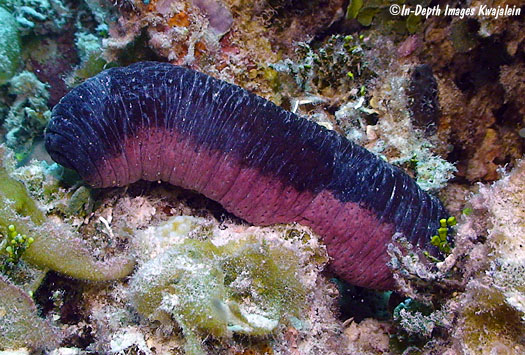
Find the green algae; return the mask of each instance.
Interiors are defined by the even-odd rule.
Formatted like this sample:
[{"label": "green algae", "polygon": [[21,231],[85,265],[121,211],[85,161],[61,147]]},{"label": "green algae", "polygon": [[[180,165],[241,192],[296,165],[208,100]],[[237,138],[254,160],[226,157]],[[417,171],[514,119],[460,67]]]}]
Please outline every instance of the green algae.
[{"label": "green algae", "polygon": [[354,19],[358,16],[359,12],[359,11],[363,5],[363,0],[351,0],[349,3],[346,11],[346,15],[345,15],[347,19]]},{"label": "green algae", "polygon": [[4,349],[24,347],[28,346],[32,348],[53,348],[58,345],[62,337],[60,331],[49,322],[39,317],[36,305],[29,295],[20,288],[16,286],[0,275],[0,349]]},{"label": "green algae", "polygon": [[[0,167],[0,199],[1,209],[5,210],[9,209],[6,213],[0,214],[0,224],[6,228],[10,225],[9,220],[15,213],[30,219],[28,221],[36,224],[42,224],[45,219],[44,214],[38,208],[34,200],[30,197],[22,183],[16,180],[11,178],[5,168]],[[15,224],[15,228],[20,231],[20,230]]]},{"label": "green algae", "polygon": [[[106,260],[99,260],[93,256],[93,252],[88,243],[66,225],[54,221],[46,217],[31,197],[23,184],[10,176],[4,167],[0,165],[0,231],[6,236],[11,225],[22,235],[26,235],[34,240],[30,246],[26,249],[22,256],[24,260],[41,268],[48,268],[75,278],[98,281],[111,280],[125,277],[133,270],[134,260],[125,254],[107,258]],[[3,155],[3,148],[0,152]]]},{"label": "green algae", "polygon": [[250,238],[236,242],[230,242],[221,246],[216,246],[209,240],[202,241],[189,239],[180,244],[174,246],[163,254],[144,264],[131,279],[132,301],[138,312],[151,320],[161,320],[174,319],[181,328],[186,340],[185,351],[190,354],[205,353],[201,346],[201,337],[208,334],[217,337],[227,337],[234,333],[250,335],[266,335],[272,333],[285,317],[300,317],[300,312],[305,300],[305,290],[297,280],[295,266],[297,262],[290,251],[271,249],[263,243]]},{"label": "green algae", "polygon": [[346,19],[356,19],[362,25],[366,27],[370,26],[374,26],[387,33],[392,31],[401,34],[406,32],[413,33],[417,32],[421,26],[421,17],[412,13],[407,16],[398,14],[394,15],[390,12],[390,6],[398,5],[400,10],[404,5],[413,10],[416,5],[427,6],[431,3],[427,0],[421,1],[395,1],[373,0],[351,0],[346,10]]},{"label": "green algae", "polygon": [[7,258],[5,260],[0,266],[0,272],[4,273],[9,274],[16,268],[20,261],[21,257],[25,251],[35,240],[31,237],[27,237],[27,235],[22,235],[18,233],[13,225],[8,225],[8,232],[5,237],[0,244],[0,251],[7,254]]},{"label": "green algae", "polygon": [[[464,347],[471,353],[481,353],[487,349],[502,349],[501,353],[521,353],[523,341],[523,320],[518,312],[505,300],[505,296],[498,290],[489,288],[478,284],[466,290],[474,296],[462,311],[462,317],[460,325],[463,330],[463,335]],[[521,344],[521,346],[516,346],[513,350],[513,344]],[[505,350],[509,352],[503,352]]]}]

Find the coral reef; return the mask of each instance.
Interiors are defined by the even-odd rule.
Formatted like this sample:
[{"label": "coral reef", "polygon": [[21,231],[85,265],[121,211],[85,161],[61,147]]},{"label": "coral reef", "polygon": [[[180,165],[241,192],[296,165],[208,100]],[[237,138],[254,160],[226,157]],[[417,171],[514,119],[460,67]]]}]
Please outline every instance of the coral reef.
[{"label": "coral reef", "polygon": [[[302,102],[298,99],[292,103],[292,111],[297,111],[300,105],[322,103],[328,101],[323,97],[332,97],[330,102],[334,105],[352,96],[357,96],[357,92],[351,88],[359,87],[364,83],[362,78],[367,76],[367,67],[362,54],[365,46],[362,35],[356,38],[351,35],[346,36],[332,35],[320,47],[315,49],[306,43],[300,43],[295,54],[296,62],[289,58],[269,66],[282,74],[280,78],[281,86],[285,86],[289,95],[297,96],[301,94],[306,95]],[[359,92],[360,97],[364,94]]]},{"label": "coral reef", "polygon": [[408,67],[402,66],[398,67],[392,66],[383,78],[378,83],[370,101],[370,106],[378,112],[381,118],[373,129],[374,134],[366,147],[379,154],[386,157],[391,163],[407,167],[412,170],[420,187],[426,190],[436,191],[444,187],[448,180],[452,178],[456,170],[454,165],[440,157],[438,149],[443,149],[438,134],[426,138],[424,132],[429,132],[427,127],[433,127],[424,122],[425,128],[421,131],[417,129],[407,108],[409,100],[407,89],[410,85],[409,75],[410,71]]},{"label": "coral reef", "polygon": [[[523,141],[519,139],[518,131],[523,125],[522,116],[523,104],[508,94],[508,87],[517,94],[521,73],[517,71],[507,71],[511,67],[518,67],[523,61],[519,48],[524,48],[523,23],[518,15],[503,18],[477,17],[467,21],[437,17],[430,17],[425,23],[426,30],[422,35],[426,45],[413,54],[432,66],[434,73],[438,78],[439,99],[443,112],[440,126],[445,134],[441,138],[452,146],[451,159],[456,161],[457,175],[470,181],[495,181],[498,177],[497,169],[505,164],[512,163],[523,155]],[[501,1],[488,1],[482,3],[488,7],[500,5]],[[467,1],[464,6],[481,6],[481,1]],[[505,2],[508,6],[519,5],[516,1]],[[513,85],[508,81],[512,75]]]},{"label": "coral reef", "polygon": [[[378,47],[390,48],[391,53],[395,53],[390,42],[382,39],[348,36],[332,36],[314,52],[308,45],[301,45],[296,62],[287,59],[270,66],[285,75],[280,81],[282,87],[288,95],[301,98],[291,102],[291,109],[306,115],[311,119],[330,128],[341,129],[349,139],[355,140],[374,152],[386,158],[391,163],[405,167],[412,171],[420,187],[425,190],[436,191],[444,187],[453,176],[456,170],[455,166],[438,155],[450,152],[441,148],[440,135],[433,134],[436,130],[440,113],[437,84],[428,66],[423,65],[414,67],[394,62],[390,55],[376,54]],[[330,106],[339,107],[333,115],[330,111]],[[379,56],[383,62],[378,62]],[[388,64],[388,71],[384,70]]]},{"label": "coral reef", "polygon": [[61,0],[5,0],[1,2],[13,12],[19,27],[23,32],[27,33],[32,32],[38,34],[56,33],[63,29],[69,17],[69,12],[67,8]]},{"label": "coral reef", "polygon": [[[292,346],[302,353],[331,349],[345,341],[332,325],[337,323],[330,311],[333,293],[318,275],[327,260],[326,253],[315,238],[304,228],[279,227],[266,228],[237,225],[230,222],[218,224],[214,219],[181,215],[173,217],[133,235],[133,247],[138,253],[139,268],[130,281],[118,294],[128,295],[134,307],[144,318],[138,326],[131,315],[120,315],[118,319],[129,318],[118,325],[108,324],[114,312],[118,312],[119,306],[102,303],[95,308],[96,327],[100,328],[96,348],[100,351],[122,347],[143,346],[144,338],[150,348],[153,342],[157,349],[184,348],[187,353],[217,352],[221,349],[246,349],[247,345],[243,339],[281,351]],[[134,199],[139,209],[149,214],[150,203]],[[270,344],[264,336],[258,341],[256,335],[271,335],[274,340]],[[137,223],[144,225],[150,224],[147,219]],[[244,334],[245,338],[237,338],[233,334]],[[185,337],[182,341],[178,328]]]},{"label": "coral reef", "polygon": [[140,35],[141,30],[145,28],[148,33],[150,46],[157,50],[159,54],[171,61],[188,64],[193,64],[196,59],[203,60],[212,60],[214,56],[220,49],[220,39],[231,27],[233,19],[228,7],[218,0],[178,1],[165,0],[146,3],[138,1],[131,6],[125,5],[126,1],[122,1],[122,15],[117,23],[112,24],[109,31],[112,36],[104,41],[104,48],[115,51],[123,48]]},{"label": "coral reef", "polygon": [[[521,0],[452,0],[445,3],[455,8],[511,6],[521,9],[521,16],[395,16],[388,12],[391,4],[434,6],[430,1],[315,0],[0,0],[0,116],[3,147],[0,174],[0,352],[28,354],[138,353],[143,354],[194,353],[235,354],[525,354],[524,210],[525,152],[525,33]],[[432,233],[431,243],[444,252],[437,258],[410,247],[405,235],[397,235],[388,249],[397,284],[396,292],[380,293],[330,281],[333,276],[325,270],[326,252],[312,231],[294,224],[254,228],[198,194],[161,184],[139,182],[128,187],[102,190],[85,187],[77,174],[51,162],[40,140],[51,110],[70,89],[107,68],[147,60],[170,61],[239,85],[366,147],[414,177],[423,189],[438,195],[458,224],[446,222]]]},{"label": "coral reef", "polygon": [[[480,186],[479,191],[469,198],[465,211],[460,220],[455,237],[455,246],[445,260],[432,265],[412,253],[392,249],[393,263],[398,270],[398,279],[401,289],[412,298],[397,306],[393,317],[398,319],[400,328],[409,335],[417,335],[411,342],[419,342],[419,346],[427,349],[439,347],[442,351],[456,349],[468,354],[503,352],[520,353],[524,351],[523,335],[524,323],[524,301],[525,291],[523,273],[524,258],[523,251],[523,221],[525,217],[524,180],[525,164],[519,160],[513,170],[491,186]],[[436,329],[454,338],[453,344],[449,344],[435,337]],[[450,296],[444,298],[431,289],[437,287]]]},{"label": "coral reef", "polygon": [[380,322],[372,318],[368,318],[359,323],[355,322],[351,322],[349,326],[345,330],[345,334],[349,340],[349,345],[347,349],[349,354],[384,354],[389,352],[390,346],[389,328],[390,328],[389,324],[384,322]]}]

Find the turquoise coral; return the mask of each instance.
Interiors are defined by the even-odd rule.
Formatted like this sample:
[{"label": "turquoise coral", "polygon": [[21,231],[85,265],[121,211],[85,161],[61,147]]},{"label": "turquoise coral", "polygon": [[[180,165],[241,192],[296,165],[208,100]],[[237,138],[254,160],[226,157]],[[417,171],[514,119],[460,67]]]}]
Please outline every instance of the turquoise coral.
[{"label": "turquoise coral", "polygon": [[17,25],[14,18],[10,12],[0,6],[0,23],[2,24],[0,27],[0,84],[2,84],[9,80],[16,72],[20,63],[20,43]]},{"label": "turquoise coral", "polygon": [[21,30],[25,33],[31,32],[41,34],[51,32],[58,33],[64,26],[69,18],[69,9],[59,0],[1,0],[0,3],[13,12],[17,23]]},{"label": "turquoise coral", "polygon": [[49,98],[48,85],[40,82],[33,72],[24,71],[10,79],[9,93],[17,96],[7,115],[3,125],[7,132],[6,137],[6,144],[17,152],[20,160],[24,158],[31,148],[35,137],[41,136],[50,118],[51,114],[48,108],[47,102]]}]

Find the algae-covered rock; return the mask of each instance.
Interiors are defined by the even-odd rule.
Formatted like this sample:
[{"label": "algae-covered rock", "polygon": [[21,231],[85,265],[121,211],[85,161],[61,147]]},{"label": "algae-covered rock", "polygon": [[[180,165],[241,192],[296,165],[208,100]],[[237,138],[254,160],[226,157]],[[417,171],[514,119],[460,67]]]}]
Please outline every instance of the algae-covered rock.
[{"label": "algae-covered rock", "polygon": [[75,43],[81,62],[77,67],[68,80],[69,85],[73,86],[97,74],[103,70],[108,68],[108,63],[102,56],[103,51],[100,38],[91,33],[77,32],[76,34]]},{"label": "algae-covered rock", "polygon": [[485,221],[488,225],[486,247],[483,255],[483,266],[467,285],[466,290],[458,300],[457,308],[461,310],[453,337],[459,340],[462,351],[469,354],[490,354],[497,353],[520,354],[525,353],[524,333],[525,323],[525,161],[517,161],[513,170],[491,186],[485,185],[480,187],[480,192],[472,198],[471,202],[475,211],[485,211]]},{"label": "algae-covered rock", "polygon": [[49,322],[39,317],[36,306],[32,299],[22,290],[8,281],[7,279],[0,275],[0,351],[11,348],[28,347],[36,349],[45,348],[52,349],[57,346],[62,337],[60,331]]},{"label": "algae-covered rock", "polygon": [[20,53],[20,48],[19,35],[16,22],[13,16],[7,10],[0,6],[0,24],[1,22],[0,31],[0,84],[4,83],[14,75],[19,65]]},{"label": "algae-covered rock", "polygon": [[160,313],[165,312],[174,316],[183,328],[187,327],[203,328],[217,336],[225,335],[227,330],[227,311],[228,307],[223,301],[226,297],[226,289],[224,283],[224,273],[218,266],[214,258],[218,253],[218,249],[209,242],[190,240],[189,241],[171,249],[161,256],[144,265],[132,279],[134,294],[135,307],[141,314],[155,318],[161,317]]},{"label": "algae-covered rock", "polygon": [[25,235],[33,239],[32,243],[25,251],[22,258],[26,261],[42,268],[48,268],[76,278],[101,281],[121,278],[130,274],[134,266],[134,260],[125,253],[114,256],[107,256],[103,258],[97,258],[94,254],[100,254],[100,250],[95,253],[87,242],[83,239],[67,225],[62,222],[46,217],[28,193],[24,185],[11,177],[3,166],[3,159],[4,150],[0,147],[0,231],[5,235],[11,225],[21,235]]},{"label": "algae-covered rock", "polygon": [[227,337],[234,333],[253,335],[265,335],[274,331],[284,318],[293,316],[298,317],[301,309],[304,305],[305,290],[296,278],[294,255],[285,249],[277,250],[254,239],[249,238],[238,242],[232,241],[218,247],[209,240],[203,241],[188,239],[174,246],[161,255],[144,264],[131,279],[132,302],[139,313],[151,320],[159,320],[164,323],[170,319],[174,319],[182,329],[186,340],[186,353],[202,353],[200,342],[201,335],[211,334],[215,337]]}]

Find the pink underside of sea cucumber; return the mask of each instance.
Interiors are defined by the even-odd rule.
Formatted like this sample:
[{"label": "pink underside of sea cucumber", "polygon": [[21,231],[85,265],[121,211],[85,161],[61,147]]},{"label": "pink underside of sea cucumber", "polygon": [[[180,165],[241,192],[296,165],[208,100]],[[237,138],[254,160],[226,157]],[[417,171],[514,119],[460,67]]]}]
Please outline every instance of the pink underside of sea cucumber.
[{"label": "pink underside of sea cucumber", "polygon": [[[197,146],[188,138],[165,128],[148,128],[122,142],[124,154],[105,158],[97,169],[104,180],[96,187],[123,186],[140,179],[152,181],[165,181],[184,188],[194,190],[222,204],[226,210],[256,225],[266,225],[297,222],[310,227],[321,236],[333,261],[330,265],[331,270],[344,279],[356,285],[381,289],[391,289],[393,285],[392,275],[387,265],[388,259],[386,249],[394,233],[394,226],[389,223],[382,223],[373,212],[354,202],[341,202],[330,191],[324,190],[317,194],[307,191],[298,191],[290,185],[284,185],[277,177],[262,175],[258,169],[244,166],[231,154],[206,149],[203,145]],[[88,183],[97,180],[87,178]]]}]

